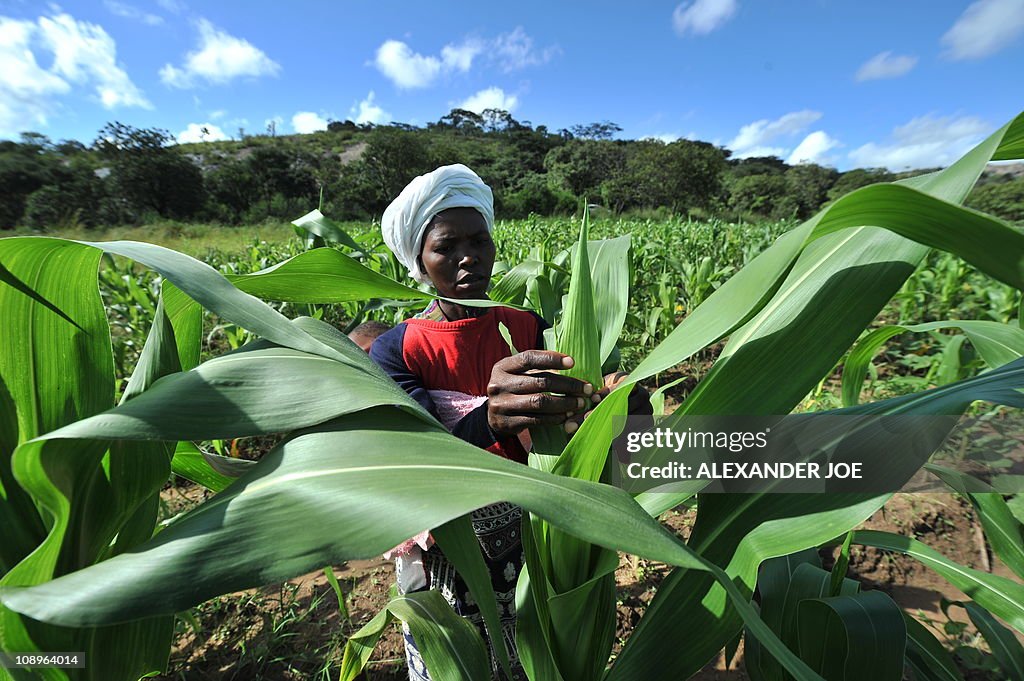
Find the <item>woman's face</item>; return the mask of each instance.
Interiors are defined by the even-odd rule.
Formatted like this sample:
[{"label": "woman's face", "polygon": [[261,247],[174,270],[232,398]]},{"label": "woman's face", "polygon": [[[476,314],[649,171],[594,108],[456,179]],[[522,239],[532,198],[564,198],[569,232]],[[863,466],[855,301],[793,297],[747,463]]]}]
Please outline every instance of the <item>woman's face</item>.
[{"label": "woman's face", "polygon": [[458,299],[485,299],[495,258],[495,246],[483,217],[478,211],[472,208],[452,208],[439,213],[425,235],[421,255],[422,267],[440,296]]}]

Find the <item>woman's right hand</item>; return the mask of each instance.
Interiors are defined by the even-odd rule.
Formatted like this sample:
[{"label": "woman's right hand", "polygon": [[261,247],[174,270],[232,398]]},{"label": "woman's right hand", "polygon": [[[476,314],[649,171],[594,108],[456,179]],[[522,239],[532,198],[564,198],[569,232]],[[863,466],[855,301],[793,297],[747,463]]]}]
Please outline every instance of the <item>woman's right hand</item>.
[{"label": "woman's right hand", "polygon": [[488,425],[495,435],[507,436],[517,434],[524,429],[541,424],[560,425],[573,415],[584,412],[590,405],[594,391],[593,385],[577,379],[552,372],[573,367],[572,357],[554,351],[530,350],[503,359],[494,365],[487,388],[488,402]]}]

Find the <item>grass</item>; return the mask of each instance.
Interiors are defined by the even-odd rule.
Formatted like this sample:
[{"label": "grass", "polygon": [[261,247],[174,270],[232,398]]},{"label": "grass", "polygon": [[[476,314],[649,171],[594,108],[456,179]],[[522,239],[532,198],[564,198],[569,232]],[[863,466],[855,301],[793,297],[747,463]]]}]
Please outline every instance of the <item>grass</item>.
[{"label": "grass", "polygon": [[94,228],[74,227],[41,231],[27,228],[20,228],[4,233],[4,236],[18,236],[41,235],[68,239],[94,241],[130,240],[152,243],[183,252],[195,257],[204,258],[211,251],[218,251],[227,254],[243,252],[253,242],[265,241],[269,244],[282,244],[296,238],[293,228],[285,222],[268,222],[254,225],[234,226],[226,225],[161,222],[138,226],[125,226]]}]

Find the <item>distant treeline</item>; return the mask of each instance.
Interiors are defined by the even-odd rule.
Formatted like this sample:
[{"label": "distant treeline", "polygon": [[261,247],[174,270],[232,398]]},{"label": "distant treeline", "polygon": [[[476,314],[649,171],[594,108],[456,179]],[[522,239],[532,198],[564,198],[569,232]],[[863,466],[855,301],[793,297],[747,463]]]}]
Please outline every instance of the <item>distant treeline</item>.
[{"label": "distant treeline", "polygon": [[[806,218],[837,197],[863,186],[900,177],[881,169],[857,169],[844,172],[814,164],[789,165],[777,157],[731,159],[729,150],[701,141],[613,140],[620,127],[608,121],[553,131],[512,118],[506,111],[488,110],[481,115],[458,109],[422,128],[404,124],[373,126],[333,120],[326,131],[303,135],[239,135],[240,140],[179,144],[164,130],[135,128],[115,122],[104,127],[90,147],[76,141],[53,142],[39,133],[23,133],[20,142],[0,141],[0,228],[110,225],[152,222],[161,219],[237,224],[298,217],[324,201],[324,213],[339,219],[376,218],[411,178],[444,164],[463,162],[478,172],[494,191],[497,215],[504,218],[575,213],[585,199],[615,212],[679,213],[733,219]],[[1024,220],[1024,178],[994,173],[985,176],[967,203],[1012,220]]]}]

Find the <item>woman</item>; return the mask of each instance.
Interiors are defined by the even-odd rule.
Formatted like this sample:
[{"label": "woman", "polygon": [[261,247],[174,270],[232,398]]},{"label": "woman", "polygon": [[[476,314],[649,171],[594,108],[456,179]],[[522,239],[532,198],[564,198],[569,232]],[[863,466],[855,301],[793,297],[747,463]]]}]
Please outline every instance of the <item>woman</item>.
[{"label": "woman", "polygon": [[[541,424],[563,425],[570,434],[576,429],[578,420],[570,420],[608,393],[580,380],[551,372],[571,367],[574,361],[564,354],[542,350],[545,320],[533,313],[503,307],[481,308],[438,299],[419,314],[380,336],[372,345],[370,356],[403,388],[459,438],[506,458],[526,464],[529,446],[527,429]],[[491,234],[494,219],[492,192],[472,170],[459,164],[443,167],[413,180],[382,215],[383,240],[416,280],[430,283],[441,297],[455,299],[485,299],[496,254]],[[502,639],[511,660],[515,680],[526,679],[514,646],[515,586],[523,560],[519,529],[521,509],[503,502],[473,512],[473,526],[491,574],[502,626]],[[425,588],[438,589],[458,613],[476,624],[489,645],[494,678],[502,678],[478,610],[462,580],[435,545],[425,535],[396,548],[399,589],[404,592]],[[411,680],[419,681],[430,678],[406,628],[406,648]],[[514,348],[525,350],[514,355],[499,331],[499,322],[510,331]]]}]

